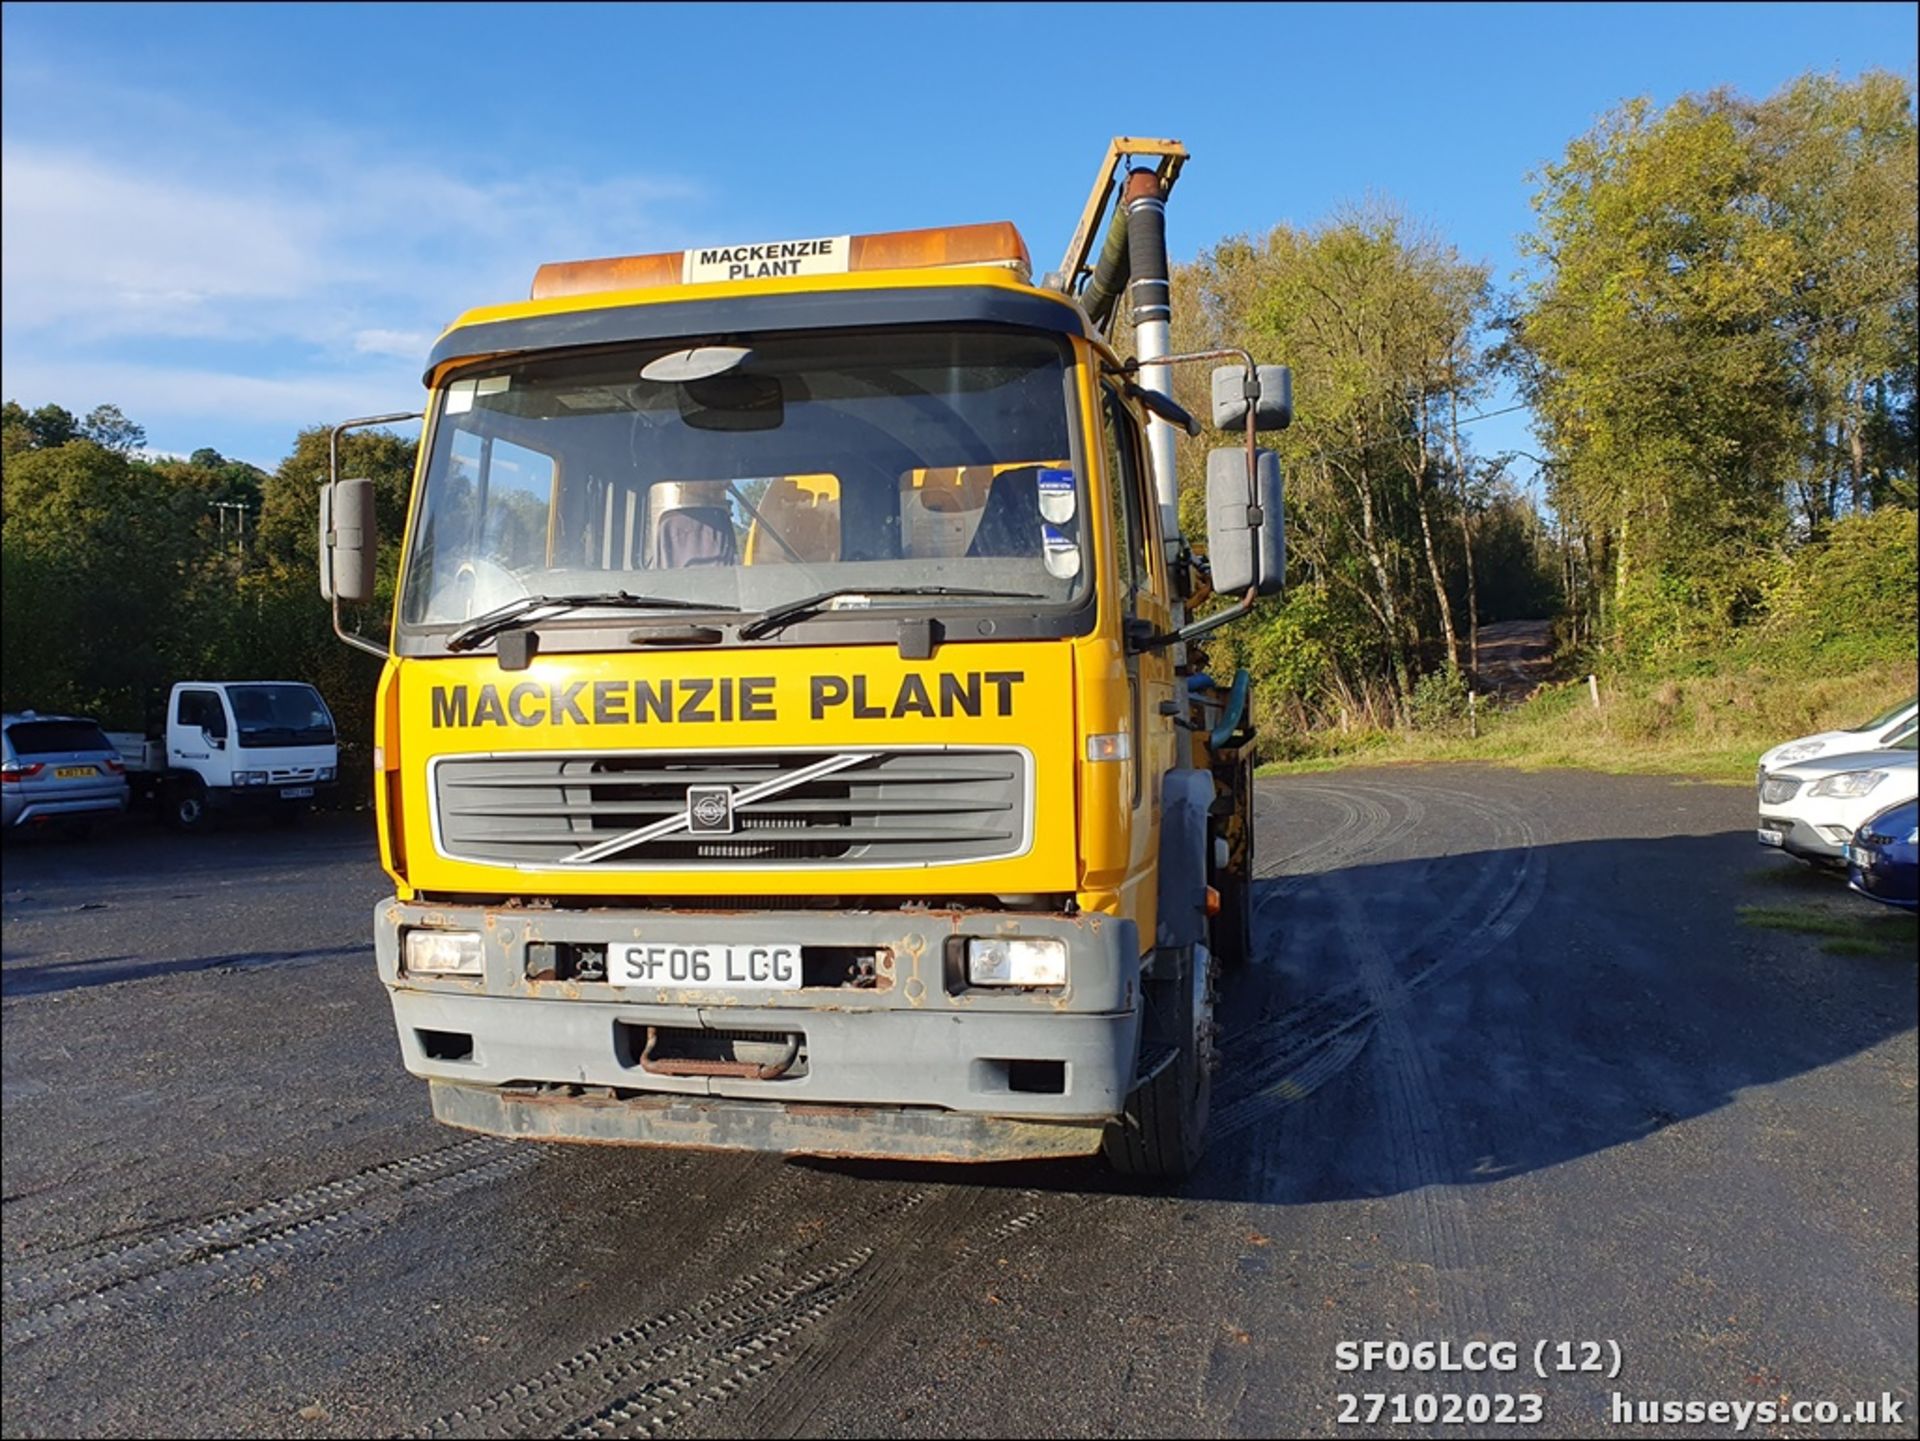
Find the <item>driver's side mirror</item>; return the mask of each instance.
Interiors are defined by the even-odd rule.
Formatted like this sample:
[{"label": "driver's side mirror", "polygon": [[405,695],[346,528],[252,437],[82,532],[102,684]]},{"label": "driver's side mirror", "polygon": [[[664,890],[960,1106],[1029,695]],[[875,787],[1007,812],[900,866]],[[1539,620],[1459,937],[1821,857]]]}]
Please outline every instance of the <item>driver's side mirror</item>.
[{"label": "driver's side mirror", "polygon": [[1241,447],[1224,447],[1209,451],[1207,498],[1210,580],[1216,593],[1233,596],[1251,589],[1260,595],[1271,595],[1281,590],[1285,563],[1283,478],[1277,454],[1264,448],[1253,452],[1253,476],[1248,475],[1248,452]]},{"label": "driver's side mirror", "polygon": [[374,484],[370,479],[346,479],[330,482],[321,488],[319,506],[319,568],[322,597],[362,605],[373,598],[377,543]]}]

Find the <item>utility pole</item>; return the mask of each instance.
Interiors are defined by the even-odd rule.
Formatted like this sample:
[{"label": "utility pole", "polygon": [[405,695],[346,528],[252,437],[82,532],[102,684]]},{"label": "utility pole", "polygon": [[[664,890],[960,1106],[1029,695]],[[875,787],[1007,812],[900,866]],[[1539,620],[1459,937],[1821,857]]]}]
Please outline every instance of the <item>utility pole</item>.
[{"label": "utility pole", "polygon": [[227,519],[229,510],[234,513],[234,525],[237,549],[244,555],[246,546],[246,526],[248,507],[244,501],[215,501],[208,504],[218,513],[222,549],[226,549]]}]

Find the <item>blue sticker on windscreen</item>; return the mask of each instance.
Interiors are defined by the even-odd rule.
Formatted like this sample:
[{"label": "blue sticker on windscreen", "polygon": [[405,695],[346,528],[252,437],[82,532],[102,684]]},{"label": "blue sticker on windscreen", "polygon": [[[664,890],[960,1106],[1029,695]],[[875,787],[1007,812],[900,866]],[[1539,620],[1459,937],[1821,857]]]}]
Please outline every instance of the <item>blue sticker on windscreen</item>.
[{"label": "blue sticker on windscreen", "polygon": [[1073,518],[1076,510],[1076,490],[1073,473],[1070,469],[1042,467],[1037,470],[1036,484],[1038,509],[1043,519],[1058,524],[1064,524]]}]

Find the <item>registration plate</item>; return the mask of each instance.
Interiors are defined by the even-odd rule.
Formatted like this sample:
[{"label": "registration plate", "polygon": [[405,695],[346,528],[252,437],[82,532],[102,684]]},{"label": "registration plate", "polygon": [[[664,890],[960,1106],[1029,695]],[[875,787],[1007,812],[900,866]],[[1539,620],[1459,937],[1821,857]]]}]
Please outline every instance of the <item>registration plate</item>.
[{"label": "registration plate", "polygon": [[801,948],[796,945],[625,943],[609,947],[608,979],[614,985],[701,987],[735,989],[795,990],[801,988]]},{"label": "registration plate", "polygon": [[90,778],[97,774],[96,767],[90,766],[81,766],[59,767],[54,771],[57,779],[71,779]]},{"label": "registration plate", "polygon": [[1760,844],[1778,847],[1783,845],[1784,841],[1782,833],[1761,827],[1757,832],[1757,837]]},{"label": "registration plate", "polygon": [[309,798],[314,795],[314,788],[309,786],[301,787],[286,787],[280,789],[279,794],[282,799],[292,799]]}]

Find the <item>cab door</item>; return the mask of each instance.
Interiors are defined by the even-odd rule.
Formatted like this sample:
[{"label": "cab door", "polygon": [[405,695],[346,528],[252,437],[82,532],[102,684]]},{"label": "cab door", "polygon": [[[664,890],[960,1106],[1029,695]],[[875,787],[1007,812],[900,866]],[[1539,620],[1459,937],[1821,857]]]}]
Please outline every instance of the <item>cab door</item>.
[{"label": "cab door", "polygon": [[[1142,420],[1111,385],[1102,385],[1102,410],[1110,504],[1112,508],[1123,628],[1140,635],[1162,635],[1171,625],[1163,551],[1158,532],[1158,507],[1153,497]],[[1135,652],[1130,645],[1126,663],[1129,692],[1129,731],[1132,745],[1131,796],[1133,811],[1127,889],[1136,892],[1129,910],[1142,921],[1142,936],[1150,936],[1154,888],[1146,884],[1157,872],[1162,777],[1173,763],[1176,730],[1172,702],[1175,679],[1170,646]]]},{"label": "cab door", "polygon": [[229,748],[233,743],[233,730],[222,693],[216,688],[182,687],[176,694],[168,728],[168,765],[193,771],[210,787],[231,786],[234,766]]}]

